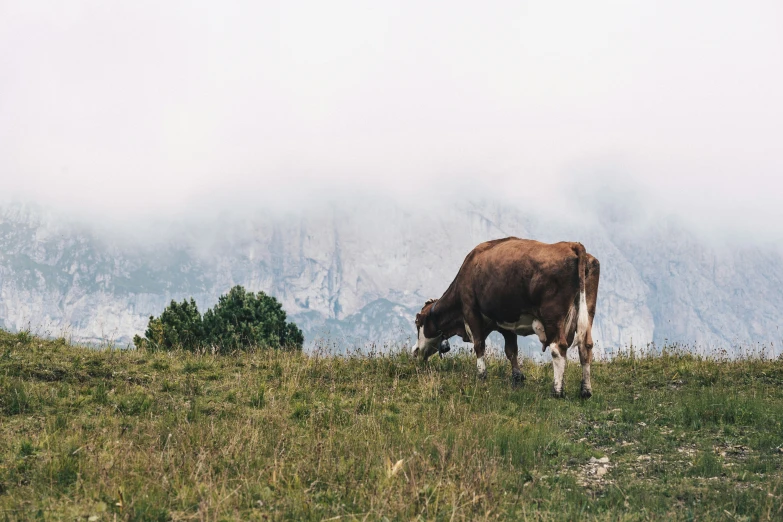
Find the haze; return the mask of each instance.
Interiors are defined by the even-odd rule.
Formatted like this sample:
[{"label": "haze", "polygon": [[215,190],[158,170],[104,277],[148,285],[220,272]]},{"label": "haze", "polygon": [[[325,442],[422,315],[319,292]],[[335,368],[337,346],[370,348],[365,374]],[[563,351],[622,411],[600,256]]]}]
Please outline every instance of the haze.
[{"label": "haze", "polygon": [[425,205],[435,199],[480,194],[568,211],[568,203],[620,185],[650,206],[681,215],[704,227],[731,228],[768,237],[780,237],[783,124],[783,7],[780,2],[518,2],[212,2],[0,1],[0,198],[32,201],[67,212],[127,221],[188,215],[206,207],[231,208],[274,201],[283,208],[296,205],[302,193],[339,198],[377,193]]}]

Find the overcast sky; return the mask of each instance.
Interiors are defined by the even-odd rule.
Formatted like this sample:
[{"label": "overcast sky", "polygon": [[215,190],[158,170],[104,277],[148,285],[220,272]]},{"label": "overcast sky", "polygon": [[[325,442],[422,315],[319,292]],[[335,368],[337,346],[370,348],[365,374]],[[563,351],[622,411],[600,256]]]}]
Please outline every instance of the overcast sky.
[{"label": "overcast sky", "polygon": [[0,197],[33,200],[52,207],[138,216],[182,215],[197,202],[219,206],[260,201],[273,195],[333,188],[332,197],[352,191],[381,191],[423,201],[451,190],[487,193],[527,201],[546,201],[550,190],[578,199],[581,185],[592,179],[609,187],[625,182],[665,208],[705,222],[741,221],[776,230],[783,215],[783,3],[779,1],[502,1],[282,1],[77,1],[0,0]]}]

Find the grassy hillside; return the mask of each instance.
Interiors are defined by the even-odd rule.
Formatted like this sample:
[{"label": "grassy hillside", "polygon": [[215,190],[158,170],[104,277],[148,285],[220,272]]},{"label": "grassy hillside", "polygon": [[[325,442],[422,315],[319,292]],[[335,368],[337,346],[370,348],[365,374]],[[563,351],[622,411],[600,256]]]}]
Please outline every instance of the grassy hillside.
[{"label": "grassy hillside", "polygon": [[783,361],[710,362],[685,356],[618,360],[593,367],[594,398],[578,400],[579,365],[568,364],[565,400],[550,399],[551,367],[525,364],[527,383],[512,390],[507,362],[492,360],[487,381],[476,380],[474,358],[460,354],[423,364],[404,355],[369,358],[318,358],[288,353],[261,352],[234,356],[206,356],[81,349],[59,342],[0,332],[0,519],[162,520],[293,519],[419,519],[644,520],[651,519],[782,520],[783,508]]}]

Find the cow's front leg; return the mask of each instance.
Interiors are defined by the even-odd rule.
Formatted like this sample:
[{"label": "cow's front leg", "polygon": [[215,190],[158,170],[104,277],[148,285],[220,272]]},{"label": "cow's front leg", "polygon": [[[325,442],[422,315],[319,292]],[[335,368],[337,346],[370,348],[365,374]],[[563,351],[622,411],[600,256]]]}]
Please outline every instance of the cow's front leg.
[{"label": "cow's front leg", "polygon": [[512,366],[512,385],[520,385],[525,379],[525,378],[519,366],[518,357],[518,345],[516,333],[503,330],[500,331],[504,338],[504,346],[506,355]]},{"label": "cow's front leg", "polygon": [[552,359],[554,378],[552,393],[554,397],[564,398],[564,376],[566,364],[566,349],[561,349],[556,342],[550,344],[550,350]]},{"label": "cow's front leg", "polygon": [[483,322],[478,319],[480,315],[469,312],[464,314],[466,319],[465,322],[465,328],[468,337],[473,344],[475,353],[477,358],[477,369],[478,375],[481,379],[485,379],[487,374],[485,360],[485,344],[486,334],[484,330]]},{"label": "cow's front leg", "polygon": [[592,397],[591,376],[592,348],[579,347],[580,362],[582,367],[581,397],[586,399]]},{"label": "cow's front leg", "polygon": [[474,350],[476,354],[477,358],[477,373],[480,379],[486,379],[487,375],[486,365],[485,360],[485,341],[482,341],[474,343]]}]

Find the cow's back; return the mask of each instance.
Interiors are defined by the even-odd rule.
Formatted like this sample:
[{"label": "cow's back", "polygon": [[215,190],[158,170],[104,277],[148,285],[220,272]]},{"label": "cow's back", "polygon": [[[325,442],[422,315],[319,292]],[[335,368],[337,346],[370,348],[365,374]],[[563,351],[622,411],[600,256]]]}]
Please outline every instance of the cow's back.
[{"label": "cow's back", "polygon": [[577,271],[578,257],[574,250],[574,244],[565,242],[549,244],[536,241],[511,237],[479,244],[466,258],[457,278],[460,293],[469,300],[475,300],[482,313],[496,321],[514,321],[523,313],[535,313],[537,307],[553,293],[567,287],[578,288],[578,276]]}]

